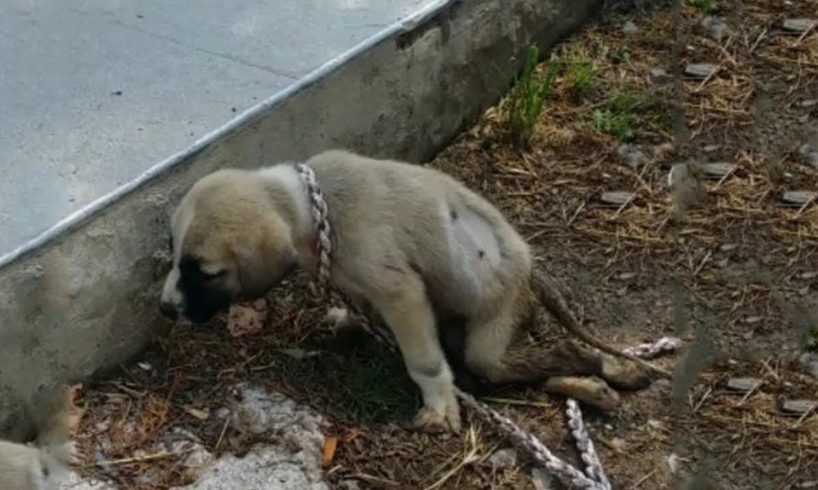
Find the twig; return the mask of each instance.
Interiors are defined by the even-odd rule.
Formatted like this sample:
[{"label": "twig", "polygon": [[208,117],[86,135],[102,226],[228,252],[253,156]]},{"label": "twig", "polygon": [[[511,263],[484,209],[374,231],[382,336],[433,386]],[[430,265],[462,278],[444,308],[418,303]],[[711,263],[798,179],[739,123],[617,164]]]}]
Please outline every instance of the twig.
[{"label": "twig", "polygon": [[83,467],[108,466],[123,465],[155,460],[162,459],[187,453],[192,451],[192,449],[184,449],[186,450],[174,451],[164,451],[143,456],[118,459],[114,460],[95,462],[84,465]]},{"label": "twig", "polygon": [[634,489],[638,487],[643,483],[653,476],[657,471],[656,469],[655,469],[650,472],[635,482],[635,483],[629,488]]}]

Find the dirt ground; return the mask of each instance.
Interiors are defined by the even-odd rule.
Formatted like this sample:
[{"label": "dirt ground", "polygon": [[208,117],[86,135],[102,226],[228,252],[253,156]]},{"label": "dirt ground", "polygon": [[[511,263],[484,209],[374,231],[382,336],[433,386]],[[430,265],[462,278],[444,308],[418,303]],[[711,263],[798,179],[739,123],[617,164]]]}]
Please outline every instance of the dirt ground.
[{"label": "dirt ground", "polygon": [[[623,408],[612,415],[585,409],[586,420],[613,488],[669,489],[696,475],[689,488],[818,488],[818,415],[784,416],[779,405],[788,399],[818,399],[818,385],[796,360],[803,350],[815,347],[818,271],[818,209],[807,194],[793,197],[788,191],[818,191],[818,31],[790,32],[782,27],[787,18],[818,18],[818,2],[805,0],[718,2],[718,11],[706,12],[713,2],[699,1],[674,9],[649,9],[593,23],[553,51],[564,63],[529,144],[518,144],[508,134],[503,103],[493,108],[428,164],[456,175],[500,207],[534,247],[542,266],[564,285],[584,324],[612,345],[624,347],[674,334],[688,341],[682,352],[656,361],[678,372],[672,384],[657,382],[645,391],[624,394]],[[122,488],[161,489],[186,481],[177,456],[130,461],[105,471],[93,462],[131,458],[171,427],[181,427],[197,435],[212,452],[245,451],[255,442],[233,432],[214,417],[193,416],[223,406],[232,382],[257,380],[319,410],[331,420],[338,448],[327,463],[329,479],[339,489],[354,481],[361,488],[533,488],[530,462],[522,452],[515,464],[492,465],[492,452],[512,446],[507,438],[469,413],[461,436],[421,434],[404,429],[420,401],[399,360],[365,335],[330,336],[320,322],[326,309],[306,289],[307,278],[299,275],[254,306],[265,316],[264,327],[241,335],[228,331],[222,319],[200,330],[178,327],[113,379],[85,388],[82,401],[88,406],[80,438],[88,473],[114,481]],[[540,437],[558,456],[578,463],[565,423],[564,401],[534,389],[481,393],[492,406]],[[670,168],[682,162],[696,178],[698,192],[667,183]],[[747,394],[725,389],[728,378],[757,377],[763,384]],[[716,65],[718,71],[705,77],[672,76],[699,62]],[[628,202],[606,203],[609,191],[634,193]],[[709,163],[732,164],[719,167],[697,167]]]}]

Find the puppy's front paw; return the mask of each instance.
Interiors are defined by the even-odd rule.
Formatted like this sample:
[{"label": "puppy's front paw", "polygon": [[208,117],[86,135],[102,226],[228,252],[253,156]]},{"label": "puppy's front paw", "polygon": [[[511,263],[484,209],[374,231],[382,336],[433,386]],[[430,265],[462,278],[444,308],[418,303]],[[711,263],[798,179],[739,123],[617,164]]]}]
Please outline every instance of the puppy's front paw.
[{"label": "puppy's front paw", "polygon": [[620,359],[609,356],[605,356],[602,365],[602,377],[612,385],[618,388],[623,389],[636,390],[646,388],[651,382],[651,376],[645,369],[635,362],[624,359]]},{"label": "puppy's front paw", "polygon": [[414,419],[413,423],[414,429],[436,433],[447,431],[451,431],[456,433],[460,432],[461,424],[459,406],[456,400],[454,398],[446,405],[445,409],[441,411],[425,406],[418,412]]}]

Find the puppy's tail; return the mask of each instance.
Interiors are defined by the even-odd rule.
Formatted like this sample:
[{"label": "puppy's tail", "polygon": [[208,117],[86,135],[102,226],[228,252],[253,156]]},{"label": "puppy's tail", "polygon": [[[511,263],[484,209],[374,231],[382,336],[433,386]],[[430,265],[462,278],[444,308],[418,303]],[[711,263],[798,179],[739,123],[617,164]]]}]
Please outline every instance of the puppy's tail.
[{"label": "puppy's tail", "polygon": [[662,377],[672,378],[672,374],[668,371],[643,360],[639,358],[616,349],[602,342],[585,331],[574,316],[559,290],[545,274],[535,269],[532,273],[532,288],[537,298],[550,313],[570,332],[584,342],[608,354],[629,360]]}]

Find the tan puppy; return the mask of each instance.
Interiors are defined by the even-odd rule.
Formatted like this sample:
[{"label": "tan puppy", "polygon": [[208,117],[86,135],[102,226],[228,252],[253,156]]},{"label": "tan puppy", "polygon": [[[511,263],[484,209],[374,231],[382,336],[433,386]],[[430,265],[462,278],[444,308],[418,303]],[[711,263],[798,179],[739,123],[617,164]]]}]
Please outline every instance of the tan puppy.
[{"label": "tan puppy", "polygon": [[66,389],[43,403],[32,404],[27,409],[32,417],[38,433],[36,439],[35,446],[0,440],[0,490],[57,490],[60,484],[68,475],[68,466],[74,463],[74,448],[71,438],[71,421],[69,391]]},{"label": "tan puppy", "polygon": [[[370,159],[343,151],[327,151],[305,162],[314,170],[326,201],[333,232],[332,282],[360,306],[372,308],[394,333],[409,373],[422,392],[424,405],[415,421],[421,427],[447,426],[458,431],[461,419],[453,388],[453,376],[438,339],[437,326],[456,321],[465,325],[464,362],[473,372],[496,384],[549,378],[547,388],[608,409],[617,404],[618,396],[596,375],[620,387],[640,387],[648,378],[639,367],[567,341],[535,348],[517,341],[522,328],[534,320],[542,292],[529,247],[497,209],[455,179],[439,171],[400,162]],[[180,313],[194,322],[204,322],[235,301],[261,296],[298,265],[313,271],[316,267],[315,243],[316,233],[308,197],[293,164],[280,164],[254,171],[227,169],[205,176],[190,189],[171,218],[173,265],[162,292],[161,310],[170,317]]]}]

